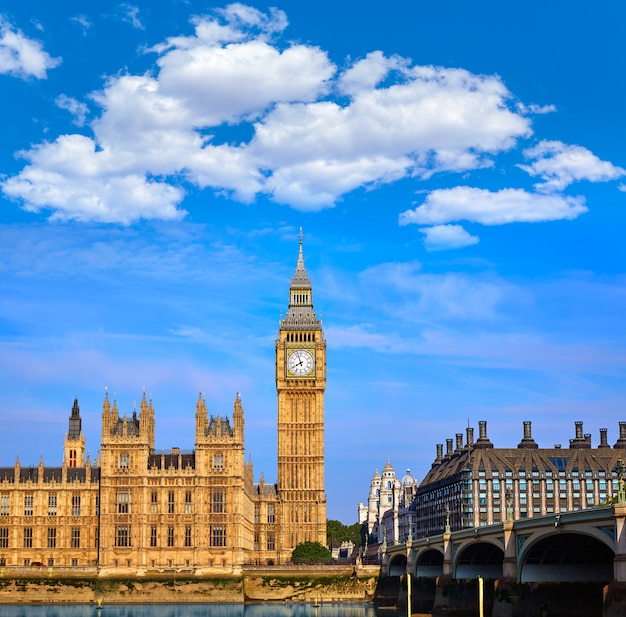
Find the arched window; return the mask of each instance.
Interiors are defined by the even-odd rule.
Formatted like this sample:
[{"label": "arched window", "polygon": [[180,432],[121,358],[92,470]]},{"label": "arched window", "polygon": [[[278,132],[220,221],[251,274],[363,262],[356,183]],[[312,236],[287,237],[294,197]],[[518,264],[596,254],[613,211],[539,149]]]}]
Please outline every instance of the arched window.
[{"label": "arched window", "polygon": [[223,457],[222,453],[218,453],[214,455],[213,460],[213,470],[216,471],[222,471],[223,469]]}]

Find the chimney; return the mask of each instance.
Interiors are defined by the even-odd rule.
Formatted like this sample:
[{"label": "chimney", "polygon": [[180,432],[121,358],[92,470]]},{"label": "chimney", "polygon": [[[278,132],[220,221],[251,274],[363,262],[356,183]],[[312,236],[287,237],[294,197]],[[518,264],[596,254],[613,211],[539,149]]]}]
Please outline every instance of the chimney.
[{"label": "chimney", "polygon": [[607,437],[607,428],[600,428],[600,443],[598,447],[603,449],[606,448],[610,448]]},{"label": "chimney", "polygon": [[473,427],[467,427],[466,430],[466,435],[467,441],[466,446],[467,448],[471,448],[473,447],[474,439],[474,431]]},{"label": "chimney", "polygon": [[431,466],[431,469],[436,467],[440,465],[442,463],[443,457],[443,444],[436,444],[436,458],[433,462]]},{"label": "chimney", "polygon": [[524,421],[523,426],[523,437],[522,441],[518,444],[518,448],[526,448],[535,449],[539,447],[532,437],[531,425],[531,421]]},{"label": "chimney", "polygon": [[487,436],[487,424],[484,420],[479,422],[479,437],[475,444],[475,448],[493,448],[493,444],[490,441]]},{"label": "chimney", "polygon": [[448,457],[452,456],[453,452],[453,441],[451,438],[447,438],[449,439],[446,439],[446,457]]},{"label": "chimney", "polygon": [[626,422],[621,421],[619,424],[619,430],[620,436],[618,440],[613,447],[616,449],[626,449]]},{"label": "chimney", "polygon": [[570,440],[570,448],[579,449],[587,449],[591,447],[590,442],[590,437],[583,435],[583,422],[578,420],[575,424],[575,438]]},{"label": "chimney", "polygon": [[456,447],[455,452],[459,452],[462,450],[463,446],[462,440],[463,436],[462,433],[457,433],[455,437],[456,437]]}]

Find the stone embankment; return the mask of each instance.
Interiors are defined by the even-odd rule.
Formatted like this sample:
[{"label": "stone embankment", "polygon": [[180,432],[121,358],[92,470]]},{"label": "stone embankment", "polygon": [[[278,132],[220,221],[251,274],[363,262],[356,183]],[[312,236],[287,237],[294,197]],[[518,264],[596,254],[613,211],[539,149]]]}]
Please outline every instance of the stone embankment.
[{"label": "stone embankment", "polygon": [[379,568],[352,568],[329,566],[325,567],[269,568],[255,568],[235,574],[226,572],[209,575],[203,574],[147,572],[139,576],[100,576],[84,572],[79,575],[45,569],[41,571],[11,571],[7,568],[0,573],[0,604],[53,604],[64,603],[81,604],[200,603],[287,602],[372,602],[376,587]]}]

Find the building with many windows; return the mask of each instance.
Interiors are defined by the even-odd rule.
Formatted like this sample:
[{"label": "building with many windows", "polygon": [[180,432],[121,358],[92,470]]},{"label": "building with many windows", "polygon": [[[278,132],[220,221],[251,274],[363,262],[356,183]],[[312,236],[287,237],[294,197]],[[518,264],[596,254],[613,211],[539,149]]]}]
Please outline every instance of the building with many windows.
[{"label": "building with many windows", "polygon": [[600,444],[592,449],[591,436],[583,433],[583,422],[575,422],[575,437],[569,440],[569,448],[563,448],[558,444],[551,448],[539,448],[532,435],[530,422],[524,422],[523,437],[516,448],[495,448],[487,436],[487,424],[482,420],[479,424],[479,437],[475,442],[473,428],[467,428],[465,444],[462,433],[456,434],[456,440],[447,439],[445,454],[442,444],[437,444],[435,460],[416,492],[411,536],[417,538],[441,534],[448,525],[451,531],[478,527],[500,522],[508,518],[514,520],[586,508],[612,500],[617,493],[620,463],[626,456],[626,421],[619,424],[620,435],[613,447],[609,446],[606,428],[600,429]]},{"label": "building with many windows", "polygon": [[278,483],[253,482],[253,467],[244,457],[244,409],[237,393],[231,417],[209,415],[202,395],[196,401],[194,449],[186,453],[176,448],[159,454],[154,447],[155,409],[144,393],[137,413],[120,416],[117,404],[106,392],[102,408],[102,436],[100,456],[92,463],[87,456],[78,402],[74,399],[61,467],[46,467],[42,460],[37,467],[22,468],[18,459],[13,466],[0,468],[0,565],[96,566],[103,573],[121,569],[140,571],[171,569],[201,572],[211,568],[232,568],[247,563],[271,564],[289,561],[293,548],[302,541],[326,542],[326,500],[324,490],[324,396],[326,381],[326,344],[321,324],[313,309],[312,286],[304,264],[301,233],[296,271],[291,280],[288,310],[281,320],[276,345],[276,384],[278,395]]}]

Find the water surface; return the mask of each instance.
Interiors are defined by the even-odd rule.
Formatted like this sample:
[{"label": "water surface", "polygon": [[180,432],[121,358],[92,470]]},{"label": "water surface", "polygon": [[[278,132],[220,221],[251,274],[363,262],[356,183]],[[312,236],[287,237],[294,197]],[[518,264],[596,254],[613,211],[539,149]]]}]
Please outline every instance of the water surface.
[{"label": "water surface", "polygon": [[150,604],[134,605],[104,605],[100,609],[93,605],[44,605],[26,606],[22,605],[0,606],[0,616],[5,617],[378,617],[374,606],[362,604],[322,604],[318,607],[308,604],[256,604],[252,605],[232,604],[180,604],[154,605]]}]

